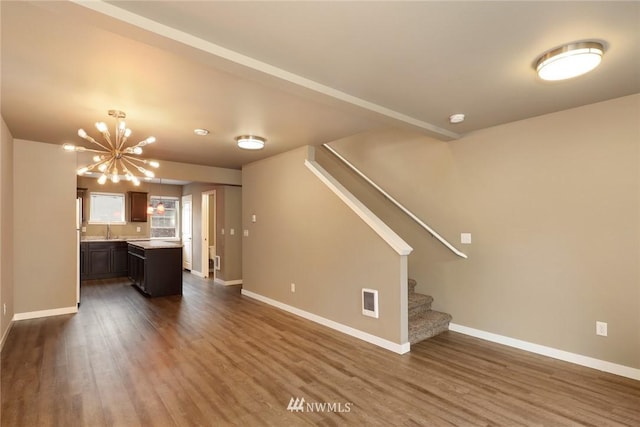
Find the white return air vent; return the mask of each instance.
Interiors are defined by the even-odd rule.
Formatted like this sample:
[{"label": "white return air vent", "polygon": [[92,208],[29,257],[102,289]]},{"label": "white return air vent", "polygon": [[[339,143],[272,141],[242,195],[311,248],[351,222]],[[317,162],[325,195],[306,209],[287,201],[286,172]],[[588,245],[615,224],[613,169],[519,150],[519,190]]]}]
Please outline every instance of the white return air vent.
[{"label": "white return air vent", "polygon": [[378,291],[370,289],[364,288],[362,290],[362,314],[366,316],[377,318],[379,317],[378,304]]}]

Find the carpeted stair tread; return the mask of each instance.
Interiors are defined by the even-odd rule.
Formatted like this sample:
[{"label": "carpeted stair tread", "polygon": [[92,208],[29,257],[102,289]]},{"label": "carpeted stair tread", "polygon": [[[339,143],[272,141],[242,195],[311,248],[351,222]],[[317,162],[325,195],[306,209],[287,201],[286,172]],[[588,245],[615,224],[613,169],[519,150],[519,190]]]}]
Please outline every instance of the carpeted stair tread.
[{"label": "carpeted stair tread", "polygon": [[417,293],[411,293],[408,298],[408,310],[410,319],[418,315],[423,314],[427,311],[431,309],[431,305],[434,299],[431,296]]},{"label": "carpeted stair tread", "polygon": [[448,330],[450,322],[452,318],[450,314],[432,310],[428,310],[427,312],[409,319],[409,340],[411,344],[414,344]]}]

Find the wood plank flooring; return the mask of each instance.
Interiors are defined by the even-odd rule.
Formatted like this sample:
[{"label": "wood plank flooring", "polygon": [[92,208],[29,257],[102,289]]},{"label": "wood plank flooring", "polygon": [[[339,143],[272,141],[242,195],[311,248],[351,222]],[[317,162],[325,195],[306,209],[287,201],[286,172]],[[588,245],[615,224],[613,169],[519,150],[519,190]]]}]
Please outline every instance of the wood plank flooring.
[{"label": "wood plank flooring", "polygon": [[[627,379],[449,332],[413,346],[411,353],[400,356],[242,296],[239,287],[223,287],[184,273],[184,297],[145,298],[122,279],[86,282],[82,288],[82,304],[78,314],[16,322],[7,340],[1,359],[1,426],[311,426],[489,426],[543,425],[554,426],[640,426],[640,382]],[[304,398],[304,412],[286,410],[292,398]]]}]

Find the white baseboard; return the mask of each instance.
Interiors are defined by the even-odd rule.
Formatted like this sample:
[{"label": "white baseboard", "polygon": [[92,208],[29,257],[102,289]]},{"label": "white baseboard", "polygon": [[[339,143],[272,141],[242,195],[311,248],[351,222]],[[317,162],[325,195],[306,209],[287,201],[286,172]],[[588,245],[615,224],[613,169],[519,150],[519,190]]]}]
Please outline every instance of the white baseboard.
[{"label": "white baseboard", "polygon": [[190,270],[190,273],[201,278],[205,278],[205,275],[201,272],[193,270]]},{"label": "white baseboard", "polygon": [[249,291],[242,289],[241,294],[273,306],[306,319],[346,334],[386,349],[398,354],[404,354],[410,351],[410,345],[408,342],[403,344],[398,344],[376,336],[319,316],[314,314],[297,308]]},{"label": "white baseboard", "polygon": [[640,369],[633,368],[565,351],[537,344],[492,333],[456,324],[450,322],[449,329],[452,331],[523,350],[587,367],[618,375],[636,380],[640,380]]},{"label": "white baseboard", "polygon": [[9,325],[0,340],[0,352],[2,351],[6,340],[13,326],[14,321],[12,319],[9,323]]},{"label": "white baseboard", "polygon": [[78,310],[78,306],[74,306],[70,307],[67,307],[55,309],[35,311],[31,312],[17,313],[14,314],[13,321],[25,320],[59,315],[70,314],[75,314]]},{"label": "white baseboard", "polygon": [[216,283],[225,286],[239,285],[243,284],[243,283],[242,279],[236,280],[225,281],[221,279],[216,278],[214,281]]}]

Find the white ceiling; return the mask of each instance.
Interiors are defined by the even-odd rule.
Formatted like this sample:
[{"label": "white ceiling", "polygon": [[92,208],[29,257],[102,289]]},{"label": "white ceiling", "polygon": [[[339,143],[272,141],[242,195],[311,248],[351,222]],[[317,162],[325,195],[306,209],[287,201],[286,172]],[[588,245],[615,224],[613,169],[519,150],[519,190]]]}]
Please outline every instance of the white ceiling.
[{"label": "white ceiling", "polygon": [[[408,127],[447,140],[487,127],[640,92],[640,2],[362,2],[194,2],[176,1],[60,2],[1,1],[1,107],[4,120],[15,138],[55,143],[82,142],[75,132],[81,127],[97,137],[93,122],[109,120],[107,109],[124,110],[135,137],[156,136],[158,142],[146,148],[144,157],[239,169],[243,164],[306,144],[320,144],[365,131],[392,126]],[[603,40],[607,49],[601,66],[590,74],[564,82],[547,83],[538,79],[531,65],[540,54],[561,44],[588,39]],[[267,137],[267,148],[256,153],[237,149],[233,137],[247,132]],[[468,119],[458,126],[447,123],[449,114],[463,112]],[[195,127],[208,128],[212,134],[201,138],[192,134]]]}]

